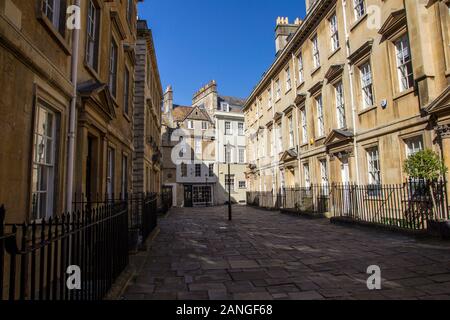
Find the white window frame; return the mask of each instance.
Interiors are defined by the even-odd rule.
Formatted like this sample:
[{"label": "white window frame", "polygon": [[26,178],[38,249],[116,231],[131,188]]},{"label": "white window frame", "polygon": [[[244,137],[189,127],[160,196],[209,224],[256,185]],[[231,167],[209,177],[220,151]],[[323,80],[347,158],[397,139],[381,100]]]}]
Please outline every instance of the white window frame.
[{"label": "white window frame", "polygon": [[55,28],[55,29],[60,30],[61,16],[61,0],[43,0],[42,5],[42,11],[43,13],[51,22]]},{"label": "white window frame", "polygon": [[332,52],[336,51],[340,46],[339,38],[338,25],[337,16],[335,12],[330,18],[329,20],[331,37],[331,46]]},{"label": "white window frame", "polygon": [[281,86],[280,81],[278,78],[275,82],[276,94],[276,100],[277,102],[280,98],[281,100]]},{"label": "white window frame", "polygon": [[232,135],[232,123],[230,121],[226,121],[225,124],[225,135]]},{"label": "white window frame", "polygon": [[197,155],[202,153],[202,138],[200,137],[195,137],[194,142],[195,153],[197,154]]},{"label": "white window frame", "polygon": [[319,68],[321,64],[320,61],[320,52],[319,47],[318,36],[316,33],[311,40],[312,42],[312,50],[314,66],[315,69]]},{"label": "white window frame", "polygon": [[283,143],[282,126],[282,123],[280,122],[278,126],[278,141],[279,153],[283,152],[284,148]]},{"label": "white window frame", "polygon": [[202,129],[203,131],[208,130],[208,122],[206,121],[202,121]]},{"label": "white window frame", "polygon": [[290,91],[292,88],[292,83],[290,67],[289,65],[285,70],[286,82],[286,92]]},{"label": "white window frame", "polygon": [[242,147],[241,146],[238,150],[239,154],[238,155],[238,159],[240,164],[244,164],[246,162],[245,155],[246,157],[245,153],[246,149]]},{"label": "white window frame", "polygon": [[371,147],[373,148],[366,149],[368,165],[368,179],[369,185],[381,185],[381,169],[380,162],[379,151],[378,147]]},{"label": "white window frame", "polygon": [[272,108],[273,106],[272,90],[270,87],[267,91],[268,95],[268,109]]},{"label": "white window frame", "polygon": [[315,98],[316,104],[317,120],[318,128],[317,126],[318,133],[317,131],[318,137],[321,137],[325,135],[325,127],[324,116],[323,103],[323,99],[322,95],[320,95]]},{"label": "white window frame", "polygon": [[301,110],[301,116],[302,134],[302,143],[304,144],[308,143],[308,133],[307,118],[306,107],[303,107]]},{"label": "white window frame", "polygon": [[299,84],[300,84],[304,82],[304,69],[303,58],[303,54],[300,52],[297,58],[298,62],[298,74],[299,78],[298,80]]},{"label": "white window frame", "polygon": [[343,83],[344,82],[340,81],[335,85],[335,90],[336,110],[336,114],[338,129],[341,129],[346,128],[346,119],[345,104],[345,100]]},{"label": "white window frame", "polygon": [[289,149],[294,148],[295,144],[294,137],[294,130],[293,119],[293,115],[291,115],[288,117],[289,133]]},{"label": "white window frame", "polygon": [[208,165],[208,173],[209,177],[214,177],[215,173],[214,172],[215,166],[214,168],[214,163],[212,163]]},{"label": "white window frame", "polygon": [[233,148],[230,146],[225,146],[225,155],[224,153],[225,157],[225,163],[233,163]]},{"label": "white window frame", "polygon": [[247,188],[246,181],[241,181],[243,180],[239,181],[239,189],[245,189]]},{"label": "white window frame", "polygon": [[[58,120],[56,114],[40,103],[37,104],[36,117],[34,128],[33,167],[32,177],[33,191],[32,189],[33,209],[33,218],[37,219],[48,218],[54,214],[55,183],[56,167],[57,131],[56,129]],[[41,203],[46,205],[43,209]],[[40,119],[45,115],[45,120]],[[42,123],[42,128],[38,128]],[[45,200],[41,199],[45,196]]]},{"label": "white window frame", "polygon": [[366,13],[365,0],[353,0],[354,13],[356,21],[362,18]]},{"label": "white window frame", "polygon": [[397,68],[397,73],[399,85],[399,91],[402,92],[407,90],[414,86],[414,77],[411,56],[410,48],[409,43],[409,39],[407,33],[394,42],[396,54]]},{"label": "white window frame", "polygon": [[119,47],[116,42],[114,38],[115,37],[111,37],[110,53],[109,74],[109,86],[110,92],[113,97],[117,97],[117,77],[118,57],[118,53]]},{"label": "white window frame", "polygon": [[416,153],[424,150],[424,147],[423,136],[421,135],[413,137],[410,138],[404,139],[406,156],[408,158]]},{"label": "white window frame", "polygon": [[373,80],[373,77],[371,65],[370,61],[368,61],[359,66],[360,74],[361,90],[363,109],[369,108],[373,106],[374,104]]},{"label": "white window frame", "polygon": [[305,187],[308,188],[312,187],[311,186],[311,180],[309,164],[308,163],[304,163],[303,166],[303,171]]},{"label": "white window frame", "polygon": [[245,134],[245,127],[243,122],[239,122],[238,125],[238,135],[240,136],[244,136]]},{"label": "white window frame", "polygon": [[93,0],[89,0],[88,8],[87,25],[86,53],[86,62],[89,66],[95,70],[97,70],[98,66],[98,45],[99,45],[98,41],[99,15],[99,10],[95,5]]},{"label": "white window frame", "polygon": [[188,129],[192,129],[190,130],[194,129],[194,121],[192,120],[188,120]]}]

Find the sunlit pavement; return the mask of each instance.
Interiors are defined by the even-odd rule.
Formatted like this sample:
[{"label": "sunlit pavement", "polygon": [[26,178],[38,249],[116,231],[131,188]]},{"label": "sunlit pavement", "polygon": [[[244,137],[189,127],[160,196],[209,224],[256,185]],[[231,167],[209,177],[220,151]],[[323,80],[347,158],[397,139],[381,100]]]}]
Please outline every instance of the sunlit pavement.
[{"label": "sunlit pavement", "polygon": [[[230,299],[245,300],[292,299],[296,300],[313,299],[450,299],[450,243],[435,241],[421,241],[410,237],[368,229],[331,225],[327,219],[314,220],[261,210],[249,207],[235,206],[233,210],[233,222],[227,222],[227,207],[205,208],[174,208],[168,217],[159,221],[161,232],[154,241],[143,269],[125,291],[123,299],[139,300],[146,299],[217,300]],[[381,268],[382,290],[369,291],[367,287],[367,267],[377,265]]]}]

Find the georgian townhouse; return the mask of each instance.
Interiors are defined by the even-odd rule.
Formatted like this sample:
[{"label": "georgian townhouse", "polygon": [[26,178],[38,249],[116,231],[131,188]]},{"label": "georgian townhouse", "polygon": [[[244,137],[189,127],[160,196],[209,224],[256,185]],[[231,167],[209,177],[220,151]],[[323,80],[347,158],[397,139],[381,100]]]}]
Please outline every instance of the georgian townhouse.
[{"label": "georgian townhouse", "polygon": [[[55,12],[65,12],[65,1],[61,1],[61,6],[57,8],[46,6],[47,1],[33,1],[5,0],[0,2],[0,85],[1,89],[0,108],[2,134],[0,140],[0,202],[6,206],[6,223],[19,223],[23,221],[48,217],[51,213],[64,211],[67,143],[68,116],[73,87],[71,83],[71,33],[65,29],[65,17]],[[60,11],[50,11],[56,8]]]},{"label": "georgian townhouse", "polygon": [[449,30],[449,1],[316,0],[307,2],[307,16],[302,20],[298,19],[292,24],[285,18],[278,18],[276,32],[276,59],[251,94],[244,108],[248,130],[248,155],[251,162],[247,171],[252,191],[275,190],[282,187],[295,185],[307,187],[312,184],[327,185],[331,183],[390,184],[403,182],[406,177],[402,169],[404,160],[411,154],[425,148],[436,150],[449,164],[448,153]]},{"label": "georgian townhouse", "polygon": [[98,196],[111,198],[118,198],[120,194],[131,192],[132,163],[134,150],[133,143],[133,115],[134,105],[133,100],[136,56],[134,46],[137,40],[137,21],[136,0],[116,1],[85,0],[81,2],[82,18],[79,55],[81,60],[78,66],[78,87],[79,95],[77,139],[76,152],[76,167],[75,190],[78,196],[84,195],[85,201],[89,201]]},{"label": "georgian townhouse", "polygon": [[147,192],[160,193],[161,181],[161,106],[163,93],[158,68],[152,33],[148,27],[147,22],[143,20],[138,20],[138,40],[136,46],[136,63],[134,97],[134,145],[135,151],[133,157],[133,192],[138,193]]}]

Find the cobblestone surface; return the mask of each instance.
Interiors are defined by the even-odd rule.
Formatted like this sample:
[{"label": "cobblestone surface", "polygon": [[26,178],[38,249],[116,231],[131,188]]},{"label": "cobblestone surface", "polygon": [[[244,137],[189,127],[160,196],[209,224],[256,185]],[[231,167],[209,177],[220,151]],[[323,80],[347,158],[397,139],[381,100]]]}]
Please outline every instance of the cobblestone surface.
[{"label": "cobblestone surface", "polygon": [[[123,299],[142,300],[168,299],[193,300],[249,300],[292,299],[296,300],[331,299],[450,299],[450,244],[438,241],[424,241],[401,235],[372,230],[332,225],[327,219],[313,220],[247,207],[233,207],[234,222],[227,222],[227,207],[211,208],[174,208],[168,217],[160,220],[161,232],[153,243],[142,271],[126,289]],[[382,290],[369,291],[366,285],[367,277],[366,270],[369,265],[379,265],[382,272]]]}]

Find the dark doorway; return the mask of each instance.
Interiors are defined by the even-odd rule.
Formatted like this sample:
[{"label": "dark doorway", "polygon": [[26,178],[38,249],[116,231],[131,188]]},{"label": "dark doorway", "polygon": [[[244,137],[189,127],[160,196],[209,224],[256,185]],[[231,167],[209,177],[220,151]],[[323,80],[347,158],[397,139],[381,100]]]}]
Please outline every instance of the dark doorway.
[{"label": "dark doorway", "polygon": [[193,203],[192,194],[193,189],[192,185],[185,185],[184,188],[184,206],[187,207],[193,207]]}]

